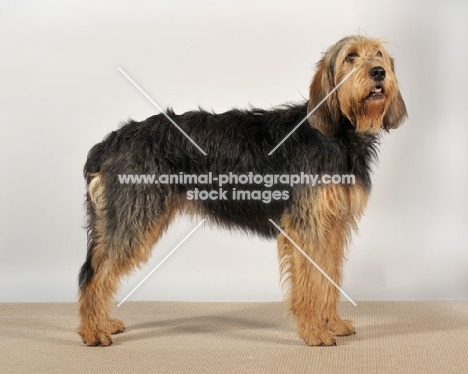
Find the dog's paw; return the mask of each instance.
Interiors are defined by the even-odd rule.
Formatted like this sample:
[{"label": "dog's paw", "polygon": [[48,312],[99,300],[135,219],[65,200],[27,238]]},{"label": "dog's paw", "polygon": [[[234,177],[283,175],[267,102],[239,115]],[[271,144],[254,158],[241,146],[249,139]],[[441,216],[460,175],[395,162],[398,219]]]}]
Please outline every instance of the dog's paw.
[{"label": "dog's paw", "polygon": [[305,333],[300,333],[301,336],[305,343],[310,346],[335,346],[336,342],[335,338],[331,332],[326,330],[316,330],[316,331]]},{"label": "dog's paw", "polygon": [[118,334],[123,333],[126,329],[124,324],[121,320],[117,319],[111,319],[108,324],[108,332],[109,330],[111,334]]},{"label": "dog's paw", "polygon": [[327,323],[327,328],[331,331],[333,335],[338,336],[345,336],[352,335],[356,333],[356,331],[350,320],[332,320]]},{"label": "dog's paw", "polygon": [[81,331],[79,333],[82,338],[83,343],[87,345],[88,346],[110,346],[112,343],[112,339],[110,333],[105,331],[98,331],[100,330],[93,331],[89,330],[85,332]]}]

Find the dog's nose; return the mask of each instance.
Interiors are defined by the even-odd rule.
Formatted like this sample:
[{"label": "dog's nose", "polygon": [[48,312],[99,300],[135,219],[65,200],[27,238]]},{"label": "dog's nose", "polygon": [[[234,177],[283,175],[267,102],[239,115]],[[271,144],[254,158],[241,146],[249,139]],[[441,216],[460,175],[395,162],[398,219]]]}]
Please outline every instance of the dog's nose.
[{"label": "dog's nose", "polygon": [[383,67],[379,66],[377,66],[370,69],[369,74],[369,75],[373,80],[377,81],[381,81],[385,78],[386,74],[386,72]]}]

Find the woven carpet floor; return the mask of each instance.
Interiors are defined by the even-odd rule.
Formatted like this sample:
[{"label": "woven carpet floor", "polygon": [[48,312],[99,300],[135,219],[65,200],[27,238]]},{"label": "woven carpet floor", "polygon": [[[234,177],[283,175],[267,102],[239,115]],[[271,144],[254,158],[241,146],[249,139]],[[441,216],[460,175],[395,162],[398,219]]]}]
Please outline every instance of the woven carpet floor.
[{"label": "woven carpet floor", "polygon": [[293,321],[282,303],[195,303],[173,302],[127,302],[113,312],[113,316],[124,319],[128,331],[115,337],[112,347],[85,347],[74,331],[78,323],[76,303],[0,303],[0,373],[156,373],[175,374],[182,373],[225,374],[236,373],[357,373],[362,374],[379,373],[439,373],[468,373],[468,301],[444,301],[440,302],[360,302],[356,308],[349,303],[341,303],[340,308],[341,317],[354,319],[357,332],[354,336],[339,338],[337,347],[307,347],[296,335]]}]

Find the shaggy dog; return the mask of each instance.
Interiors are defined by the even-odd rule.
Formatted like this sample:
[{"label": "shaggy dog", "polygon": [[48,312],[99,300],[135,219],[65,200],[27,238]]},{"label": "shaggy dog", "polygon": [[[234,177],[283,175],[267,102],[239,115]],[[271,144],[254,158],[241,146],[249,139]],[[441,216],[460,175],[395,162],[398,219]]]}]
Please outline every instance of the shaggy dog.
[{"label": "shaggy dog", "polygon": [[[269,238],[277,238],[282,279],[287,284],[290,309],[297,322],[298,332],[307,345],[336,345],[335,337],[353,334],[355,330],[350,321],[341,319],[337,313],[338,289],[315,265],[337,284],[341,284],[345,245],[364,210],[371,185],[370,170],[375,158],[381,130],[396,129],[408,115],[394,74],[394,63],[379,40],[350,35],[328,49],[318,64],[310,88],[309,101],[273,109],[232,110],[218,115],[200,110],[177,115],[172,112],[156,115],[141,122],[129,122],[91,149],[84,170],[87,183],[88,253],[79,277],[79,307],[81,322],[78,332],[88,346],[109,346],[112,342],[111,335],[125,331],[124,323],[110,317],[110,304],[122,278],[147,260],[153,247],[176,215],[181,213],[196,214],[224,227],[241,229]],[[180,175],[170,183],[122,183],[122,176]],[[282,177],[319,175],[319,183],[282,183]],[[280,176],[260,185],[241,181],[250,176]],[[353,175],[352,183],[326,183],[324,177]],[[213,175],[209,183],[192,177]],[[187,183],[182,176],[192,176]],[[315,266],[298,248],[314,261]]]}]

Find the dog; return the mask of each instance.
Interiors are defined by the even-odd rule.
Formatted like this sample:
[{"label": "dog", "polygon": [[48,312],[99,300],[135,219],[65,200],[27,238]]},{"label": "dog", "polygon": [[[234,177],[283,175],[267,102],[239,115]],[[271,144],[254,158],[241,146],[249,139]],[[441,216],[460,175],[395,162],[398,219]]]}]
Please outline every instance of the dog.
[{"label": "dog", "polygon": [[[328,49],[317,65],[307,102],[266,109],[231,110],[217,115],[201,109],[177,115],[173,111],[153,116],[141,122],[129,121],[90,150],[84,169],[87,186],[88,249],[86,258],[79,275],[79,310],[81,321],[78,332],[87,346],[107,346],[112,344],[111,335],[125,331],[124,322],[110,317],[110,304],[118,288],[120,279],[147,261],[152,248],[177,214],[185,213],[199,215],[218,225],[232,229],[240,229],[264,237],[277,239],[282,280],[286,286],[290,310],[296,321],[299,336],[310,346],[336,346],[336,337],[355,334],[351,321],[341,319],[336,311],[340,291],[296,247],[301,248],[337,285],[341,285],[346,246],[365,208],[371,186],[371,168],[376,160],[379,140],[383,132],[398,128],[408,115],[395,75],[394,61],[383,47],[382,40],[359,36],[350,36],[342,39]],[[122,183],[118,175],[210,175],[320,175],[353,175],[354,183],[281,184],[277,179],[268,185],[240,184],[239,180],[229,180],[224,186],[213,178],[211,184],[193,180],[189,183]],[[217,199],[195,199],[193,191],[225,194]],[[262,199],[230,198],[240,189]]]}]

